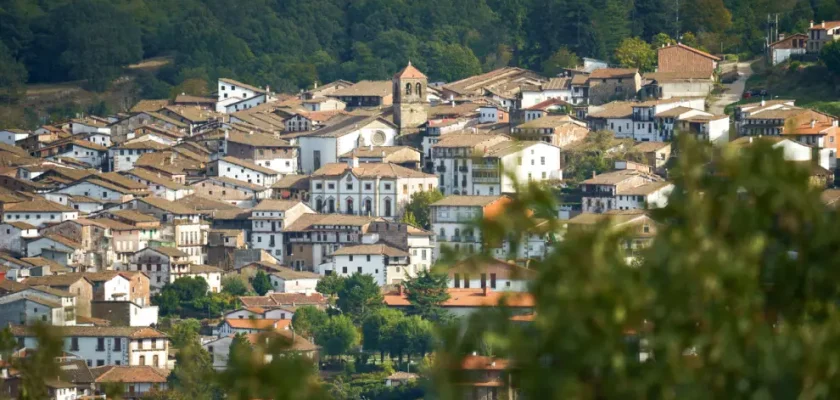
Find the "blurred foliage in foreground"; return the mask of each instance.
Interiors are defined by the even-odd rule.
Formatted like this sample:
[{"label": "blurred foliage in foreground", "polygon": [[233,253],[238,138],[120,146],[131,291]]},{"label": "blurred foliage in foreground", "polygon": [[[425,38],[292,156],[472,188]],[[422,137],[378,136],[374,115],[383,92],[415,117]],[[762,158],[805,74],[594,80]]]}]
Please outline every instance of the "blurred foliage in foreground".
[{"label": "blurred foliage in foreground", "polygon": [[[533,324],[512,324],[504,309],[473,315],[467,323],[442,331],[444,347],[437,354],[436,383],[441,398],[458,398],[459,383],[468,377],[455,371],[461,357],[490,343],[495,354],[510,359],[515,366],[513,381],[524,398],[601,399],[794,399],[838,398],[840,394],[840,315],[836,306],[840,293],[840,220],[836,211],[825,209],[818,190],[808,186],[808,171],[783,161],[782,154],[765,144],[748,149],[712,149],[691,141],[682,141],[678,165],[671,178],[676,186],[667,207],[652,213],[663,224],[652,244],[631,267],[622,252],[622,233],[608,228],[568,234],[545,259],[531,264],[538,272],[532,288],[536,304]],[[485,238],[518,236],[536,226],[527,209],[553,207],[551,196],[536,187],[519,198],[500,218],[481,223]],[[640,361],[638,348],[643,347],[652,359]],[[550,229],[558,228],[557,221],[549,221]]]},{"label": "blurred foliage in foreground", "polygon": [[[815,399],[840,398],[840,317],[836,306],[840,287],[840,215],[822,204],[818,190],[808,186],[808,172],[784,161],[780,152],[761,144],[742,151],[712,149],[684,140],[672,179],[676,186],[668,206],[653,213],[663,225],[651,246],[630,266],[622,249],[623,233],[610,228],[569,233],[544,260],[530,264],[539,273],[531,288],[536,301],[535,320],[531,324],[512,323],[505,308],[483,312],[440,328],[441,347],[432,358],[435,366],[424,370],[435,380],[428,398],[463,399],[459,383],[468,378],[456,368],[464,355],[477,350],[512,360],[514,385],[525,399]],[[304,359],[285,355],[263,366],[264,351],[279,351],[272,347],[236,351],[226,372],[196,379],[187,373],[209,369],[204,355],[186,352],[179,357],[181,371],[172,374],[183,384],[215,386],[230,398],[316,399],[332,397]],[[485,239],[517,238],[537,229],[561,231],[561,221],[552,219],[538,224],[530,210],[553,209],[553,195],[537,187],[529,187],[499,218],[481,223]],[[195,394],[168,398],[198,398],[200,392],[174,386],[172,390]],[[640,349],[651,357],[641,362]]]}]

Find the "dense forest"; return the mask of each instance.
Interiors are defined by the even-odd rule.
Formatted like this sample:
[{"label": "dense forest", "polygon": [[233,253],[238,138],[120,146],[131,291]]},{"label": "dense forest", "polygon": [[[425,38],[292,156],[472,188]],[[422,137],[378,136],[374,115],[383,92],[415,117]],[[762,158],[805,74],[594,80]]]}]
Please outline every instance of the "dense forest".
[{"label": "dense forest", "polygon": [[14,99],[14,88],[25,82],[34,83],[85,80],[92,89],[104,89],[128,64],[150,57],[173,56],[175,61],[155,74],[139,77],[144,97],[167,97],[177,85],[186,85],[192,92],[206,90],[206,83],[219,76],[229,76],[282,91],[292,91],[340,78],[352,80],[387,78],[409,59],[435,81],[450,81],[508,64],[549,72],[571,52],[579,56],[615,60],[615,50],[622,39],[635,36],[650,43],[659,32],[674,36],[690,33],[697,45],[716,53],[757,54],[763,49],[768,13],[779,13],[780,32],[805,31],[811,18],[818,21],[840,18],[840,0],[247,0],[0,0],[0,89],[0,103]]}]

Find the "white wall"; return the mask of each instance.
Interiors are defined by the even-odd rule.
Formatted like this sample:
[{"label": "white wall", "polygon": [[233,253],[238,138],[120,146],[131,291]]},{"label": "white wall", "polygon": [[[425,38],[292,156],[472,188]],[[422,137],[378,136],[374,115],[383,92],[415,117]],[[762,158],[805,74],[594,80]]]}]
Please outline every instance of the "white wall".
[{"label": "white wall", "polygon": [[272,274],[273,275],[269,275],[274,291],[280,293],[296,293],[309,294],[314,293],[319,279],[314,278],[310,279],[293,279],[287,280]]},{"label": "white wall", "polygon": [[85,196],[104,201],[118,203],[123,201],[124,194],[94,184],[89,182],[80,182],[80,183],[60,189],[56,192],[70,194],[76,196]]},{"label": "white wall", "polygon": [[386,276],[384,256],[377,254],[371,255],[337,255],[333,257],[333,274],[344,277],[348,277],[358,272],[364,274],[372,275],[375,279],[378,285],[383,286],[386,282]]},{"label": "white wall", "polygon": [[0,130],[0,143],[2,143],[14,146],[16,141],[24,139],[30,135],[27,133],[21,133],[13,132],[5,130]]}]

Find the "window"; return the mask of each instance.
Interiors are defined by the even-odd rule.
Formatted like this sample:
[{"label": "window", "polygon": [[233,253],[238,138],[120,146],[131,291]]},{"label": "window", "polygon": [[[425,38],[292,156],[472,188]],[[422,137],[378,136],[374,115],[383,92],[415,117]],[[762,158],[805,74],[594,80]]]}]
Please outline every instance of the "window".
[{"label": "window", "polygon": [[349,255],[349,260],[351,263],[354,259],[353,260],[353,255]]},{"label": "window", "polygon": [[425,249],[421,251],[421,260],[424,260],[425,262],[427,255],[427,249],[426,251]]},{"label": "window", "polygon": [[372,190],[372,185],[369,183],[365,183],[364,188],[366,190]]},{"label": "window", "polygon": [[328,189],[335,189],[335,184],[333,183],[329,183],[328,185]]},{"label": "window", "polygon": [[104,351],[105,349],[105,339],[103,338],[97,338],[97,342],[96,351]]},{"label": "window", "polygon": [[79,344],[78,339],[77,337],[73,337],[72,339],[71,337],[71,351],[79,351]]},{"label": "window", "polygon": [[342,267],[342,273],[347,274],[347,267]]},{"label": "window", "polygon": [[113,351],[121,351],[122,349],[122,339],[120,338],[115,338],[114,340],[114,344]]},{"label": "window", "polygon": [[154,355],[153,358],[153,367],[160,367],[159,364],[159,355]]},{"label": "window", "polygon": [[357,267],[357,272],[361,274],[362,272],[362,267]]},{"label": "window", "polygon": [[391,201],[390,199],[386,199],[385,202],[385,217],[391,217],[392,215],[391,205]]},{"label": "window", "polygon": [[480,276],[480,286],[482,289],[486,288],[486,283],[487,277],[486,273],[481,273]]},{"label": "window", "polygon": [[387,183],[384,186],[385,190],[391,190],[391,184]]},{"label": "window", "polygon": [[96,365],[97,367],[102,366],[104,366],[104,360],[103,360],[100,359],[96,361]]},{"label": "window", "polygon": [[146,365],[145,359],[145,355],[140,355],[139,358],[139,362],[138,364],[142,366],[142,365]]},{"label": "window", "polygon": [[403,186],[403,194],[406,195],[408,194],[408,186],[409,185],[405,184]]},{"label": "window", "polygon": [[495,273],[491,273],[490,276],[490,286],[492,289],[496,289],[496,275]]},{"label": "window", "polygon": [[370,255],[366,255],[366,261],[369,262],[371,261],[371,257]]}]

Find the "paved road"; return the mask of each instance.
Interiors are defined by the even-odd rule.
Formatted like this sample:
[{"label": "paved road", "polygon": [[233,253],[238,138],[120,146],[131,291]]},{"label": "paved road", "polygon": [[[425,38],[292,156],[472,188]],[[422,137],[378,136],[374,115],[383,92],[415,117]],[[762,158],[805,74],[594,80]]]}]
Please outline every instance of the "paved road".
[{"label": "paved road", "polygon": [[752,73],[750,66],[750,63],[742,62],[738,64],[738,71],[743,74],[734,82],[730,84],[725,84],[726,91],[710,106],[709,112],[716,114],[723,114],[725,106],[739,101],[742,97],[745,87],[745,83]]}]

